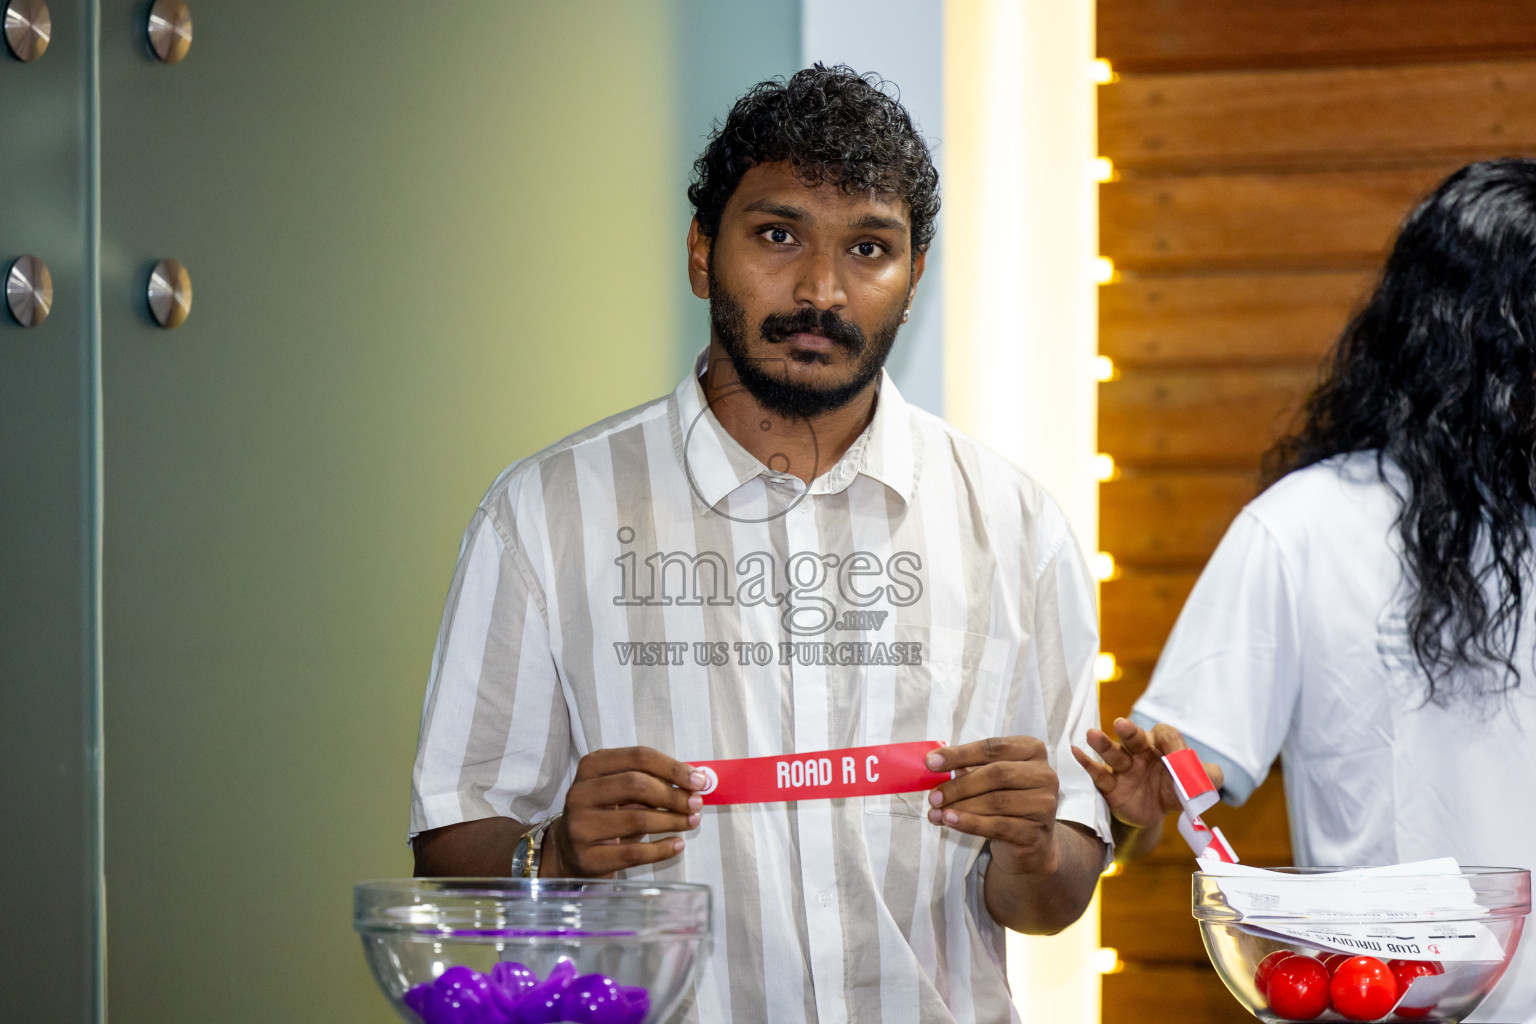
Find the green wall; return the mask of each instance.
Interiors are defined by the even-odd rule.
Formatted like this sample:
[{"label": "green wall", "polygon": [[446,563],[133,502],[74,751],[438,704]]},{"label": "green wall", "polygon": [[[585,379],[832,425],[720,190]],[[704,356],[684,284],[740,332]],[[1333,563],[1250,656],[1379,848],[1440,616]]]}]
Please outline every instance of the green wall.
[{"label": "green wall", "polygon": [[[800,0],[675,0],[670,5],[670,42],[676,53],[673,112],[676,124],[673,173],[670,195],[675,222],[686,226],[693,213],[685,195],[693,164],[717,120],[723,120],[735,99],[760,80],[791,74],[800,66],[801,10]],[[682,315],[672,375],[679,380],[708,340],[709,323],[707,304],[693,297],[684,273],[675,274],[673,288]],[[682,253],[681,238],[674,252]]]},{"label": "green wall", "polygon": [[[484,488],[505,464],[595,419],[670,389],[684,354],[703,345],[702,317],[683,297],[682,161],[700,111],[725,107],[737,90],[719,84],[793,69],[796,5],[481,0],[432,7],[352,2],[193,5],[197,37],[186,61],[170,68],[147,59],[138,34],[143,5],[109,0],[103,8],[102,74],[106,812],[110,1010],[114,1022],[373,1021],[388,1019],[350,930],[350,885],[361,878],[408,874],[407,781],[431,649],[460,534]],[[184,261],[195,283],[195,306],[185,327],[166,333],[147,320],[140,295],[151,263],[168,255]],[[742,31],[777,16],[777,35]]]},{"label": "green wall", "polygon": [[99,791],[95,742],[97,705],[95,359],[92,144],[94,119],[89,8],[82,4],[54,4],[52,44],[37,62],[21,63],[0,46],[0,278],[20,254],[36,255],[51,268],[55,306],[48,321],[30,330],[18,326],[0,301],[0,821],[5,829],[0,875],[0,1019],[83,1024],[93,1018],[99,955]]}]

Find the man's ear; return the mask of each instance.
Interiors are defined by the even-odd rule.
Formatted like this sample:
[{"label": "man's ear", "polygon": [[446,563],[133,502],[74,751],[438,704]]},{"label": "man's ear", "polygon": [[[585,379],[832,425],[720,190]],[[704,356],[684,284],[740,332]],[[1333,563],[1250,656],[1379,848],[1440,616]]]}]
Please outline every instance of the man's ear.
[{"label": "man's ear", "polygon": [[709,299],[709,256],[712,240],[701,231],[697,217],[691,221],[687,237],[688,261],[688,273],[691,289],[697,298]]},{"label": "man's ear", "polygon": [[912,271],[907,298],[907,306],[910,307],[918,284],[925,270],[926,256],[926,251],[917,254],[912,265]]}]

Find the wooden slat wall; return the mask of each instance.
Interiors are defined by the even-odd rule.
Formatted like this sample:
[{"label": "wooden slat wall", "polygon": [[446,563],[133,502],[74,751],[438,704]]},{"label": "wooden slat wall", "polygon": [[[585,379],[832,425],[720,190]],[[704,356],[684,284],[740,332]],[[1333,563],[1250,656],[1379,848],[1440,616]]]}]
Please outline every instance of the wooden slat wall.
[{"label": "wooden slat wall", "polygon": [[[1099,46],[1120,77],[1100,90],[1100,149],[1118,172],[1101,190],[1101,252],[1115,260],[1118,277],[1100,291],[1100,344],[1119,372],[1100,392],[1099,447],[1114,456],[1121,475],[1101,489],[1101,547],[1115,556],[1122,573],[1102,593],[1103,647],[1117,656],[1124,676],[1100,691],[1105,720],[1129,713],[1205,560],[1258,484],[1259,456],[1289,425],[1318,376],[1319,361],[1367,293],[1402,218],[1445,174],[1474,159],[1536,152],[1536,0],[1098,0]],[[1171,829],[1157,852],[1104,886],[1103,943],[1119,950],[1126,969],[1104,978],[1105,1024],[1204,1024],[1248,1019],[1210,970],[1189,910],[1189,855]],[[1241,809],[1217,808],[1210,815],[1249,863],[1288,864],[1291,850],[1278,772]]]},{"label": "wooden slat wall", "polygon": [[1250,469],[1287,422],[1317,379],[1317,368],[1310,363],[1302,366],[1141,369],[1124,371],[1121,379],[1104,387],[1099,422],[1099,446],[1126,467]]},{"label": "wooden slat wall", "polygon": [[1364,166],[1505,154],[1510,141],[1536,136],[1536,113],[1527,99],[1536,89],[1536,60],[1522,59],[1484,63],[1271,72],[1263,75],[1146,75],[1129,77],[1105,93],[1099,124],[1101,146],[1129,164],[1146,170],[1201,171],[1350,164]]},{"label": "wooden slat wall", "polygon": [[[1263,173],[1147,175],[1127,173],[1121,181],[1104,186],[1101,192],[1101,250],[1123,270],[1154,273],[1296,269],[1359,269],[1379,265],[1405,212],[1460,163],[1439,162],[1426,167]],[[1136,166],[1120,156],[1115,163],[1131,172]]]},{"label": "wooden slat wall", "polygon": [[1374,277],[1369,271],[1315,272],[1220,275],[1191,274],[1140,278],[1130,276],[1100,292],[1100,350],[1122,368],[1143,369],[1213,366],[1310,364],[1336,334],[1358,298],[1366,292]]},{"label": "wooden slat wall", "polygon": [[1190,70],[1373,66],[1480,60],[1503,55],[1536,55],[1536,8],[1527,0],[1174,0],[1098,0],[1097,11],[1098,50],[1124,72],[1173,72]]}]

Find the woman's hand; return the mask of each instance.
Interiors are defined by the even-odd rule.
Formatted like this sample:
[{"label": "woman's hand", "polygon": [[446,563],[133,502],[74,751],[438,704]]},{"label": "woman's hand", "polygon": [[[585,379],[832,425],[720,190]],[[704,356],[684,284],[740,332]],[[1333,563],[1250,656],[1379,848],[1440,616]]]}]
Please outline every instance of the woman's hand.
[{"label": "woman's hand", "polygon": [[[1112,725],[1119,742],[1095,728],[1087,733],[1087,742],[1102,759],[1102,763],[1077,747],[1073,747],[1074,756],[1089,774],[1117,819],[1128,827],[1143,829],[1160,824],[1164,817],[1180,807],[1172,777],[1160,760],[1163,756],[1188,747],[1182,734],[1169,724],[1157,724],[1149,734],[1129,719],[1119,718]],[[1205,768],[1218,789],[1224,779],[1219,766],[1207,763]]]}]

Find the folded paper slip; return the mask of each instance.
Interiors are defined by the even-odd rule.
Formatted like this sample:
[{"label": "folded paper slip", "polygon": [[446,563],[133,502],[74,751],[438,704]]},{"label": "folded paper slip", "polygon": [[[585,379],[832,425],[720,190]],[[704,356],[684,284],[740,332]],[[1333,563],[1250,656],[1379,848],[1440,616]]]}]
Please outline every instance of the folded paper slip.
[{"label": "folded paper slip", "polygon": [[1173,780],[1178,798],[1182,809],[1177,824],[1180,834],[1200,860],[1236,863],[1238,858],[1219,829],[1206,825],[1200,815],[1218,802],[1219,792],[1193,749],[1183,749],[1169,754],[1162,759]]},{"label": "folded paper slip", "polygon": [[1187,748],[1165,756],[1163,760],[1172,777],[1178,799],[1184,811],[1191,817],[1196,817],[1219,802],[1219,793],[1195,751]]},{"label": "folded paper slip", "polygon": [[929,790],[951,779],[954,773],[930,771],[923,760],[928,753],[946,744],[936,741],[919,741],[766,757],[688,762],[706,776],[706,785],[700,792],[707,805],[722,805],[883,795]]}]

